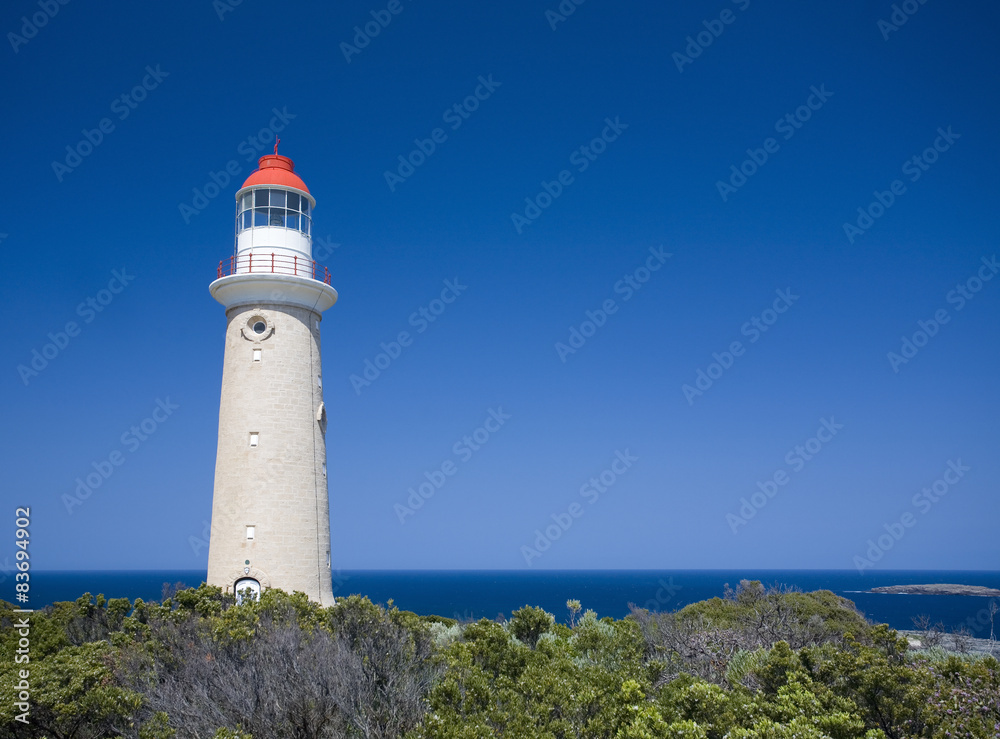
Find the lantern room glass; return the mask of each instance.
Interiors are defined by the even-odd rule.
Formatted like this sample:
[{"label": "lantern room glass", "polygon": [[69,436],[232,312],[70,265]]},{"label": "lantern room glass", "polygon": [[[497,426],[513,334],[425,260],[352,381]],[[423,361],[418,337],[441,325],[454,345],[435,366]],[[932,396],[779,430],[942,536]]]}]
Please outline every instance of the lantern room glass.
[{"label": "lantern room glass", "polygon": [[238,234],[249,228],[267,226],[289,228],[311,236],[311,227],[310,206],[307,198],[296,193],[273,188],[259,188],[246,193],[238,199],[236,225]]}]

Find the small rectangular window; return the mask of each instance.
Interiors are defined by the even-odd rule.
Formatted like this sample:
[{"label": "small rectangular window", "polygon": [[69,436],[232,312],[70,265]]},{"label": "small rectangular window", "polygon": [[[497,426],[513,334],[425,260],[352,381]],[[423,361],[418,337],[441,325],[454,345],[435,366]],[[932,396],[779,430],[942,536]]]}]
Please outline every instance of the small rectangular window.
[{"label": "small rectangular window", "polygon": [[270,193],[270,200],[269,205],[274,206],[284,207],[286,202],[286,192],[282,190],[272,190]]},{"label": "small rectangular window", "polygon": [[262,349],[252,349],[252,356],[253,362],[261,362],[262,356]]},{"label": "small rectangular window", "polygon": [[317,381],[319,389],[320,388],[322,388],[322,378],[321,376],[317,376]]},{"label": "small rectangular window", "polygon": [[325,478],[327,475],[327,467],[326,463],[323,463],[322,468],[322,473]]},{"label": "small rectangular window", "polygon": [[246,528],[246,540],[254,540],[255,536],[255,526],[247,525]]},{"label": "small rectangular window", "polygon": [[315,323],[315,330],[318,331],[320,330],[320,324],[319,320],[316,320]]},{"label": "small rectangular window", "polygon": [[254,227],[259,227],[266,226],[268,223],[267,208],[253,210],[254,217],[254,221],[253,223]]},{"label": "small rectangular window", "polygon": [[286,193],[287,202],[287,206],[290,210],[299,211],[299,195],[295,193]]},{"label": "small rectangular window", "polygon": [[269,201],[268,195],[269,191],[266,189],[255,190],[255,206],[267,206]]},{"label": "small rectangular window", "polygon": [[259,432],[250,432],[250,448],[254,448],[258,446],[259,438]]}]

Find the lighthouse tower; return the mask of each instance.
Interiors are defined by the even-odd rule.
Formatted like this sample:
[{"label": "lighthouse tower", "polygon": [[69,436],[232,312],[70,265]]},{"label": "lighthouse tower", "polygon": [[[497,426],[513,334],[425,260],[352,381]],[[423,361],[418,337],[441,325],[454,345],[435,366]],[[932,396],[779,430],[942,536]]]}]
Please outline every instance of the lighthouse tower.
[{"label": "lighthouse tower", "polygon": [[219,264],[217,279],[209,287],[212,296],[225,306],[227,322],[207,582],[231,593],[279,588],[288,592],[301,591],[323,606],[333,605],[325,435],[328,417],[323,403],[320,346],[320,315],[338,300],[327,268],[316,265],[312,257],[312,217],[315,201],[288,157],[278,155],[276,143],[274,155],[265,155],[236,194],[236,254]]}]

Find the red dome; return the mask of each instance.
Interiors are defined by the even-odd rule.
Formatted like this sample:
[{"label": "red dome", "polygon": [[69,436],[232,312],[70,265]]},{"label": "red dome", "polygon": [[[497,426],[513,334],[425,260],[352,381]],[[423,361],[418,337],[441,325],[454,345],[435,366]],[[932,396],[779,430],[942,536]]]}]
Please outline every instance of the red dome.
[{"label": "red dome", "polygon": [[295,188],[309,193],[308,188],[300,177],[294,173],[294,163],[290,158],[280,155],[273,154],[260,157],[257,170],[251,173],[244,183],[241,189],[254,186],[272,185]]}]

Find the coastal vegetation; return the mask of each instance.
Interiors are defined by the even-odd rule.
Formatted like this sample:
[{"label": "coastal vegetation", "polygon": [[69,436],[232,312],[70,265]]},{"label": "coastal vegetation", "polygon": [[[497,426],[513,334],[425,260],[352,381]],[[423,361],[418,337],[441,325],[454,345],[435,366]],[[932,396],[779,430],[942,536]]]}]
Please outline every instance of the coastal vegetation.
[{"label": "coastal vegetation", "polygon": [[770,589],[746,580],[718,597],[667,614],[635,609],[624,619],[601,618],[575,601],[568,602],[567,624],[539,608],[524,606],[505,620],[462,623],[442,617],[421,616],[353,595],[323,609],[303,596],[269,589],[259,600],[239,605],[214,586],[183,590],[157,604],[87,595],[32,614],[30,632],[30,722],[17,721],[17,633],[14,606],[0,601],[0,739],[128,737],[132,739],[364,738],[459,739],[540,737],[555,739],[943,739],[1000,736],[1000,664],[992,656],[912,650],[906,638],[886,626],[868,624],[849,601],[827,591],[807,593]]}]

